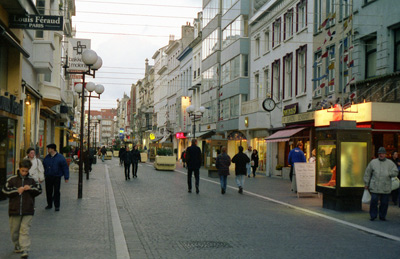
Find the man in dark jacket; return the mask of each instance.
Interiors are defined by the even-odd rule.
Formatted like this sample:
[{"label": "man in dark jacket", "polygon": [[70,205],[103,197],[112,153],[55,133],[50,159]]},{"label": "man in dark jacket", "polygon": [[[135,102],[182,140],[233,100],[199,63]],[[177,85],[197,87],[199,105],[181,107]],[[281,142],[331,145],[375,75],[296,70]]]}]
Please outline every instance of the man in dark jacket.
[{"label": "man in dark jacket", "polygon": [[188,171],[187,177],[188,187],[188,192],[191,193],[192,187],[192,174],[194,171],[195,181],[196,192],[198,195],[199,191],[199,171],[201,164],[201,151],[199,147],[197,145],[197,141],[196,139],[192,139],[192,145],[186,149],[186,160]]},{"label": "man in dark jacket", "polygon": [[132,170],[132,175],[133,179],[135,176],[137,179],[138,164],[141,160],[140,152],[139,151],[137,145],[135,145],[131,152]]},{"label": "man in dark jacket", "polygon": [[124,163],[125,180],[126,180],[130,179],[130,166],[132,162],[131,152],[129,151],[129,147],[127,146],[125,151],[122,156],[122,159]]},{"label": "man in dark jacket", "polygon": [[48,151],[48,155],[44,158],[43,163],[44,168],[45,172],[45,181],[47,204],[46,209],[51,209],[54,201],[55,211],[59,211],[60,203],[60,193],[61,177],[64,176],[65,182],[68,183],[69,177],[69,169],[68,165],[64,156],[57,152],[55,143],[47,145]]},{"label": "man in dark jacket", "polygon": [[235,163],[235,171],[236,177],[235,179],[239,189],[238,193],[242,194],[243,192],[243,188],[245,176],[247,172],[247,169],[246,164],[251,162],[247,155],[243,153],[243,147],[239,145],[239,151],[232,159],[232,163]]},{"label": "man in dark jacket", "polygon": [[103,146],[100,151],[102,155],[102,162],[104,162],[105,156],[107,152],[107,151],[105,147],[106,146]]},{"label": "man in dark jacket", "polygon": [[227,177],[229,174],[229,167],[231,163],[231,159],[229,155],[227,155],[226,151],[226,147],[222,147],[221,150],[222,153],[217,156],[216,161],[216,168],[218,169],[218,173],[220,177],[221,189],[221,193],[225,195],[227,182]]},{"label": "man in dark jacket", "polygon": [[120,165],[121,167],[123,164],[123,158],[122,160],[123,156],[124,152],[125,152],[125,148],[123,147],[121,147],[119,151]]}]

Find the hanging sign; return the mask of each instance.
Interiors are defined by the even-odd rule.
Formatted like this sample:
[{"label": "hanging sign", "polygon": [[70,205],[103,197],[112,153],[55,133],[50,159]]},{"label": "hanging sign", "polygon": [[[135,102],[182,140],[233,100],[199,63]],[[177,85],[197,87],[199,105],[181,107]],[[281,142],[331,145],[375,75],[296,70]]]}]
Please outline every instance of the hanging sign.
[{"label": "hanging sign", "polygon": [[89,69],[86,65],[82,60],[82,54],[84,50],[92,48],[91,47],[91,40],[89,39],[82,39],[72,38],[67,40],[69,41],[68,48],[68,53],[67,58],[68,58],[67,62],[68,66],[67,71],[86,71]]},{"label": "hanging sign", "polygon": [[31,15],[28,14],[24,15],[11,15],[9,19],[9,27],[12,28],[24,29],[41,30],[59,31],[63,31],[63,16],[36,15]]}]

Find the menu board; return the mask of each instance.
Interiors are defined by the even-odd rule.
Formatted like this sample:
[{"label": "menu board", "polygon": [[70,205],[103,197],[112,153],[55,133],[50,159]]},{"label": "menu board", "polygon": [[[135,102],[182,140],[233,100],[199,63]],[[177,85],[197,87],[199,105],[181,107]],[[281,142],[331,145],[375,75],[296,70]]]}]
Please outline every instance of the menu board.
[{"label": "menu board", "polygon": [[297,192],[300,193],[314,193],[316,188],[315,175],[315,163],[294,163],[295,167],[294,167],[296,178]]}]

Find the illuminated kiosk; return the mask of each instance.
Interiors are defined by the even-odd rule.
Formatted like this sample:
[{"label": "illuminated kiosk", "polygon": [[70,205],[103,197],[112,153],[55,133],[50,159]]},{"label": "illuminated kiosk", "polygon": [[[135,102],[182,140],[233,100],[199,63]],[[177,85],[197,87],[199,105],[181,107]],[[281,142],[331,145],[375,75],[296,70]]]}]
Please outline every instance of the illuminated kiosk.
[{"label": "illuminated kiosk", "polygon": [[341,211],[360,211],[362,206],[361,199],[363,193],[364,185],[363,176],[371,155],[371,130],[366,128],[356,128],[356,121],[345,121],[331,121],[329,128],[316,128],[317,146],[316,175],[316,190],[323,194],[323,208]]},{"label": "illuminated kiosk", "polygon": [[227,148],[228,140],[218,139],[217,140],[218,136],[214,136],[210,139],[205,140],[205,144],[204,149],[205,147],[204,156],[205,156],[204,161],[205,168],[208,170],[208,176],[212,178],[216,178],[219,177],[217,168],[215,166],[217,155],[220,154],[221,148],[223,147]]}]

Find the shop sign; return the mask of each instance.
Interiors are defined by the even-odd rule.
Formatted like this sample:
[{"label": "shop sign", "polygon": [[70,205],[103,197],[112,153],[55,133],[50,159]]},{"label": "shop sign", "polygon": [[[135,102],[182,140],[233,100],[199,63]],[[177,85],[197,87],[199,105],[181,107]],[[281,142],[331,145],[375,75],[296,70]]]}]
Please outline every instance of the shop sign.
[{"label": "shop sign", "polygon": [[68,71],[86,71],[89,69],[86,65],[82,60],[82,53],[87,49],[91,49],[91,40],[89,39],[82,39],[72,38],[74,39],[69,39],[67,60],[68,64],[67,72]]},{"label": "shop sign", "polygon": [[5,96],[0,96],[0,110],[1,110],[17,115],[22,116],[22,101],[19,103],[15,101],[16,97],[14,95],[10,95],[9,99]]},{"label": "shop sign", "polygon": [[24,15],[11,15],[9,19],[9,27],[12,28],[38,30],[63,31],[63,16],[38,15],[32,15],[26,14]]},{"label": "shop sign", "polygon": [[285,124],[293,123],[297,122],[310,121],[314,120],[314,111],[310,112],[308,112],[296,114],[288,116],[283,116],[282,119],[282,123]]},{"label": "shop sign", "polygon": [[297,114],[298,112],[298,103],[295,103],[290,105],[284,106],[283,111],[283,116],[287,116]]},{"label": "shop sign", "polygon": [[155,134],[154,133],[150,133],[149,138],[150,140],[154,140],[155,138]]},{"label": "shop sign", "polygon": [[176,134],[176,138],[179,139],[185,139],[186,138],[183,132],[179,132],[177,133]]}]

